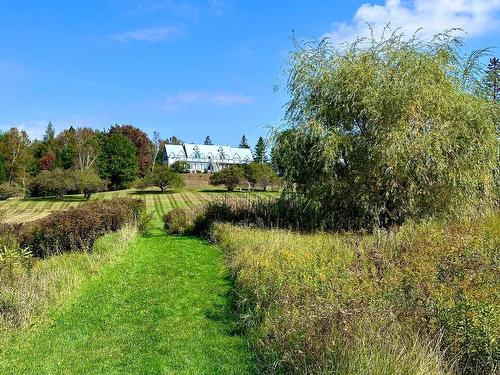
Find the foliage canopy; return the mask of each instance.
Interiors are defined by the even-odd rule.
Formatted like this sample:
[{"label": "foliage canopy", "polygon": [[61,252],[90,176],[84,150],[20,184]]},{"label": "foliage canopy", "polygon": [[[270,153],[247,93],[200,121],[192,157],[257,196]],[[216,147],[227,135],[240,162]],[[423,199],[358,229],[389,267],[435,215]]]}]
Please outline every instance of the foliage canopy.
[{"label": "foliage canopy", "polygon": [[184,182],[180,174],[175,172],[169,167],[166,165],[159,165],[151,172],[146,176],[146,182],[154,186],[159,187],[162,192],[170,188],[179,188],[184,186]]},{"label": "foliage canopy", "polygon": [[229,166],[219,171],[214,173],[210,176],[209,183],[212,185],[225,185],[229,191],[233,191],[236,186],[243,181],[244,177],[244,173],[242,168],[238,166]]},{"label": "foliage canopy", "polygon": [[300,44],[291,55],[288,85],[290,97],[286,113],[289,129],[277,134],[273,157],[282,170],[287,181],[312,202],[323,208],[335,227],[354,228],[400,224],[406,219],[463,213],[481,199],[494,199],[494,171],[498,158],[498,142],[496,126],[500,121],[500,107],[484,96],[475,84],[479,81],[474,66],[478,53],[469,58],[463,58],[460,53],[461,41],[451,32],[445,32],[428,41],[405,39],[402,34],[394,33],[380,39],[359,40],[335,49],[325,40],[317,44]]}]

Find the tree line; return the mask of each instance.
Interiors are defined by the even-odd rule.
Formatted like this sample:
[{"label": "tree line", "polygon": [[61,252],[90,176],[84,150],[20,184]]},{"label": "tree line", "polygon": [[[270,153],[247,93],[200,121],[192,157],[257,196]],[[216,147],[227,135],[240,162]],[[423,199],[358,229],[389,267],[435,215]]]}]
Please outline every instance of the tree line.
[{"label": "tree line", "polygon": [[[61,196],[68,193],[82,193],[88,198],[93,192],[127,188],[138,178],[163,190],[169,187],[181,186],[181,179],[175,176],[172,172],[183,172],[182,168],[173,169],[163,166],[164,144],[181,144],[182,140],[175,136],[164,139],[155,131],[151,138],[142,130],[132,125],[114,125],[104,132],[86,127],[70,127],[57,134],[53,125],[49,122],[41,139],[30,140],[28,133],[15,127],[0,134],[0,198],[4,199],[14,196],[22,196],[25,192],[30,196]],[[260,163],[267,161],[265,140],[260,137],[255,150],[255,159]],[[239,147],[250,148],[247,138],[243,134]]]}]

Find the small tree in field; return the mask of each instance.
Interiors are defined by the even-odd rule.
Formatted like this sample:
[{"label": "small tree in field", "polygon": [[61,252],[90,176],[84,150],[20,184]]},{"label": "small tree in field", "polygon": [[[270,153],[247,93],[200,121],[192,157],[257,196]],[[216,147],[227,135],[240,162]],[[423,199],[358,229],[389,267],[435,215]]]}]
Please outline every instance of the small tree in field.
[{"label": "small tree in field", "polygon": [[270,165],[266,163],[267,164],[260,164],[260,172],[258,176],[257,183],[262,189],[262,190],[266,191],[267,187],[272,184],[276,181],[278,177],[274,170],[272,169]]},{"label": "small tree in field", "polygon": [[243,169],[238,166],[230,166],[219,171],[211,175],[209,181],[210,184],[215,186],[220,185],[225,185],[228,191],[233,191],[236,186],[244,180],[244,176]]},{"label": "small tree in field", "polygon": [[159,187],[162,192],[168,189],[173,188],[179,188],[184,186],[184,182],[180,174],[176,173],[172,169],[165,165],[161,165],[156,167],[154,171],[150,172],[146,177],[146,182],[153,186]]},{"label": "small tree in field", "polygon": [[270,165],[266,164],[262,164],[254,162],[249,164],[244,167],[244,177],[250,184],[252,191],[256,185],[260,185],[264,191],[267,187],[277,178],[276,174],[273,170]]},{"label": "small tree in field", "polygon": [[77,179],[78,177],[78,186],[79,190],[84,194],[85,199],[89,199],[93,193],[96,193],[102,185],[102,182],[98,174],[92,169],[87,169],[82,171],[78,172]]}]

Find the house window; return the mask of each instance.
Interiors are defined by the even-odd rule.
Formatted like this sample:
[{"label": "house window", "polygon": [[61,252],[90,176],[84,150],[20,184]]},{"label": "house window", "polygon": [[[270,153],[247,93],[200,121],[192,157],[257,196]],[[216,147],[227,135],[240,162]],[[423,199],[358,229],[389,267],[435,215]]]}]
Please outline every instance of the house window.
[{"label": "house window", "polygon": [[219,147],[218,150],[219,156],[222,161],[223,159],[224,161],[225,157],[224,151],[222,147]]},{"label": "house window", "polygon": [[192,157],[196,159],[200,159],[201,157],[201,156],[198,146],[195,146],[193,149],[194,152]]}]

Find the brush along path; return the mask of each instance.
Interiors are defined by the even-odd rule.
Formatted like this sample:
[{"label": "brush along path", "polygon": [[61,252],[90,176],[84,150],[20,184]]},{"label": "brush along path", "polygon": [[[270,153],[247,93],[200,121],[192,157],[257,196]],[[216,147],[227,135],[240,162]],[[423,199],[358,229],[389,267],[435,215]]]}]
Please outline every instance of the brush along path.
[{"label": "brush along path", "polygon": [[252,372],[252,358],[248,351],[246,339],[237,333],[235,320],[231,313],[229,294],[231,287],[222,264],[221,254],[213,247],[197,239],[166,236],[158,230],[154,234],[137,239],[120,261],[104,270],[102,274],[89,282],[81,294],[68,306],[53,313],[51,317],[52,324],[21,334],[0,352],[0,374],[230,374],[244,374]]}]

